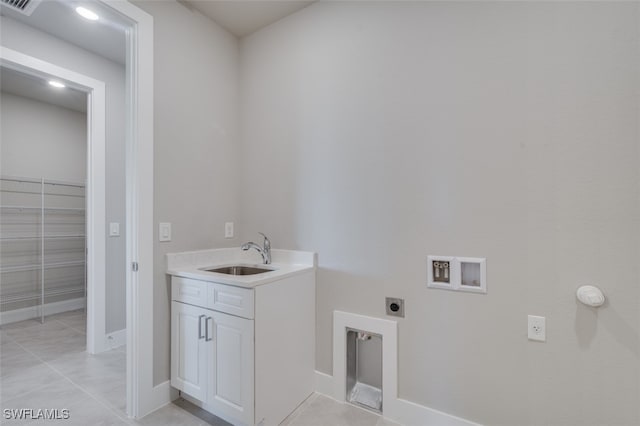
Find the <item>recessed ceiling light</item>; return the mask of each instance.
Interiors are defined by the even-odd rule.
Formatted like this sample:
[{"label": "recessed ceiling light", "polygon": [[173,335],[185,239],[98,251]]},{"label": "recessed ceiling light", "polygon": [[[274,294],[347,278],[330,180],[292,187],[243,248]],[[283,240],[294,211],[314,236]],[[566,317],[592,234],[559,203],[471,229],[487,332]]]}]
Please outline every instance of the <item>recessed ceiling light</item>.
[{"label": "recessed ceiling light", "polygon": [[94,12],[86,8],[80,6],[75,9],[78,14],[86,19],[94,21],[99,19],[99,16]]},{"label": "recessed ceiling light", "polygon": [[48,84],[54,87],[58,88],[62,88],[66,87],[64,84],[58,81],[53,80],[49,80],[51,81],[48,81]]}]

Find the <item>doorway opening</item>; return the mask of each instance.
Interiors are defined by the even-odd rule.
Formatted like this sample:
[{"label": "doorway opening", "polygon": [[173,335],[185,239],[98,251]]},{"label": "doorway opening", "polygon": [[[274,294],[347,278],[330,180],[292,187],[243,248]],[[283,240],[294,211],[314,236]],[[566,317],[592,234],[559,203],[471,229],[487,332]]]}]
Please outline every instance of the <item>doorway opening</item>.
[{"label": "doorway opening", "polygon": [[[107,229],[104,217],[100,221],[99,213],[104,211],[104,183],[90,179],[92,175],[103,173],[104,164],[90,161],[87,170],[87,263],[88,289],[87,328],[101,331],[103,338],[88,332],[87,348],[109,349],[115,337],[126,342],[126,412],[129,417],[140,418],[169,401],[169,386],[154,385],[153,378],[151,329],[153,312],[145,301],[152,300],[153,294],[153,55],[153,18],[147,13],[130,3],[100,0],[92,4],[118,19],[125,28],[122,47],[126,58],[124,95],[122,108],[125,118],[125,160],[121,166],[126,176],[125,191],[125,230],[121,228],[126,244],[125,266],[126,300],[122,316],[126,316],[126,330],[116,336],[105,334],[104,304],[97,304],[96,309],[91,309],[92,301],[105,301],[104,283],[92,287],[92,273],[97,280],[105,278],[104,241]],[[72,87],[88,92],[89,137],[96,143],[89,146],[88,158],[92,158],[104,152],[104,122],[92,118],[104,115],[105,95],[104,85],[72,71],[76,64],[61,67],[69,57],[66,49],[51,48],[56,36],[76,46],[95,38],[74,36],[73,31],[66,32],[67,39],[52,28],[47,29],[32,23],[6,20],[8,13],[3,9],[3,35],[16,31],[13,37],[3,37],[0,54],[1,65],[30,75],[59,76]],[[55,38],[38,43],[22,43],[26,39],[32,40],[33,31],[30,26]],[[48,20],[49,14],[43,13],[42,25],[58,25],[70,30],[70,25],[63,25],[61,19]],[[70,8],[73,4],[66,2],[42,2],[47,6],[61,5]],[[92,229],[99,229],[94,233],[95,249],[91,250]],[[35,19],[38,10],[25,19]],[[16,51],[9,48],[15,42]],[[78,63],[78,69],[83,69],[83,63]],[[25,31],[29,37],[23,37]]]}]

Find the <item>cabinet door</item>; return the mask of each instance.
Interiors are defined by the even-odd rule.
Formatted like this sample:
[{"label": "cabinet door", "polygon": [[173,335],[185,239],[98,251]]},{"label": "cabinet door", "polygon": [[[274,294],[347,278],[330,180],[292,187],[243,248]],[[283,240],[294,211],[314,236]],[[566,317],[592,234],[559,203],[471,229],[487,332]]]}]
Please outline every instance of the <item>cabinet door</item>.
[{"label": "cabinet door", "polygon": [[254,321],[216,312],[211,312],[211,317],[208,321],[209,333],[214,332],[209,337],[213,339],[215,352],[213,370],[210,374],[210,380],[208,392],[208,402],[214,409],[214,413],[218,413],[238,420],[245,424],[254,425]]},{"label": "cabinet door", "polygon": [[205,333],[206,318],[210,317],[211,311],[174,301],[172,302],[171,339],[171,385],[197,399],[205,401],[207,396],[207,383],[209,376],[208,354],[210,346],[206,340]]}]

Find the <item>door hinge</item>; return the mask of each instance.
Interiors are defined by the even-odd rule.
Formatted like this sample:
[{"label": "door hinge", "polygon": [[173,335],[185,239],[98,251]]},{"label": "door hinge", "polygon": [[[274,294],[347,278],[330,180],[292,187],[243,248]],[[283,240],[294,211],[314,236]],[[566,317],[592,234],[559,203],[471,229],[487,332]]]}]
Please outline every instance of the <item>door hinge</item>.
[{"label": "door hinge", "polygon": [[132,270],[133,272],[137,272],[139,268],[138,262],[132,262]]}]

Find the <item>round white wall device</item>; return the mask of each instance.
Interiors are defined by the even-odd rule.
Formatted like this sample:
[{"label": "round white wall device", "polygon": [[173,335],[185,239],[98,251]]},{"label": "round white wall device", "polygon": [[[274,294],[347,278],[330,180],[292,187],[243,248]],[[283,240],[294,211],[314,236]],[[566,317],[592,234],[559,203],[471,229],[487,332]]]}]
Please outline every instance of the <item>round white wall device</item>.
[{"label": "round white wall device", "polygon": [[605,297],[602,291],[598,288],[594,286],[589,285],[585,285],[578,288],[576,294],[579,301],[584,304],[591,307],[598,307],[604,304],[605,300]]}]

